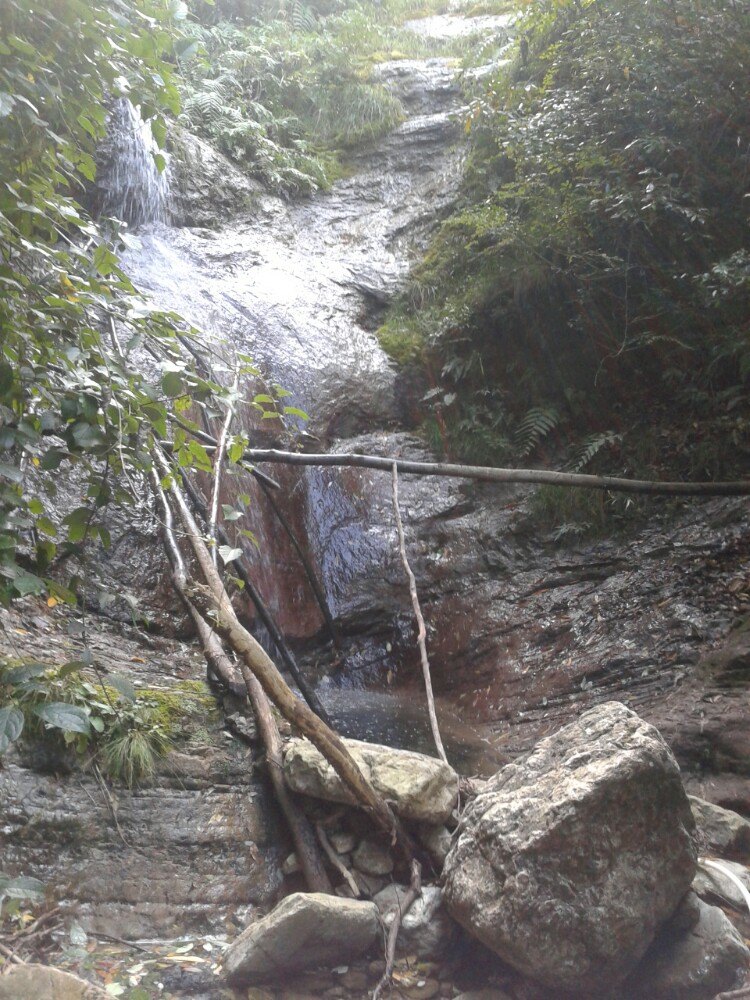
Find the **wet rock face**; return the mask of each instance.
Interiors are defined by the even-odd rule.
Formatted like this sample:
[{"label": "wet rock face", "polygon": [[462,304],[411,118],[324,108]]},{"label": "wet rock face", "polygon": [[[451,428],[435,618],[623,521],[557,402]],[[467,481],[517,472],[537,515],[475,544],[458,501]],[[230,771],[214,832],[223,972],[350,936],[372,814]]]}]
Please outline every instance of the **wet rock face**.
[{"label": "wet rock face", "polygon": [[460,821],[458,838],[444,866],[444,896],[449,913],[507,962],[537,981],[587,995],[600,991],[603,981],[613,987],[624,980],[647,950],[661,924],[669,917],[692,883],[696,867],[693,818],[676,763],[659,733],[620,703],[610,703],[583,714],[579,720],[542,741],[531,754],[504,768],[475,799]]},{"label": "wet rock face", "polygon": [[[250,907],[269,904],[280,886],[284,841],[274,804],[248,747],[223,733],[223,719],[204,690],[205,706],[173,732],[174,750],[158,763],[154,780],[132,790],[117,782],[108,782],[106,794],[90,767],[82,771],[72,754],[66,759],[57,744],[22,741],[4,755],[0,776],[0,854],[4,871],[41,878],[51,897],[73,908],[83,928],[125,938],[172,937],[189,932],[223,931],[237,919],[244,920]],[[87,638],[101,671],[128,676],[138,689],[179,694],[181,682],[203,678],[206,667],[198,651],[168,638],[150,638],[138,630],[89,616]],[[17,636],[26,656],[58,664],[81,658],[82,638],[67,633],[65,624],[76,620],[68,610],[31,601],[2,614],[0,653],[18,656]]]},{"label": "wet rock face", "polygon": [[100,786],[93,777],[74,772],[68,778],[40,774],[10,763],[0,772],[0,799],[3,803],[3,824],[0,842],[4,868],[40,877],[57,899],[76,904],[77,918],[86,929],[128,938],[177,936],[187,931],[220,930],[236,910],[243,916],[250,906],[269,902],[281,882],[275,843],[279,837],[272,806],[262,786],[248,787],[245,762],[218,752],[198,759],[172,757],[153,786],[125,794],[115,791],[120,836]]},{"label": "wet rock face", "polygon": [[261,186],[241,171],[223,155],[207,143],[183,129],[173,125],[170,138],[172,158],[170,163],[171,185],[169,208],[170,221],[177,226],[213,227],[251,211],[262,190]]}]

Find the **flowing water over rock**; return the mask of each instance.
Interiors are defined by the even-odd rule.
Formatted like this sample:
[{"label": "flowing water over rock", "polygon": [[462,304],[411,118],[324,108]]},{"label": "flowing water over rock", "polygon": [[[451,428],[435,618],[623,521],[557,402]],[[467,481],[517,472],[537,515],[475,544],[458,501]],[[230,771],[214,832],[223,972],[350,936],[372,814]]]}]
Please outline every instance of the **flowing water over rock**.
[{"label": "flowing water over rock", "polygon": [[167,221],[169,215],[170,173],[166,155],[160,152],[148,123],[143,121],[139,110],[125,97],[114,102],[109,119],[109,137],[100,154],[100,165],[95,197],[97,213],[103,216],[114,216],[135,228],[150,223]]}]

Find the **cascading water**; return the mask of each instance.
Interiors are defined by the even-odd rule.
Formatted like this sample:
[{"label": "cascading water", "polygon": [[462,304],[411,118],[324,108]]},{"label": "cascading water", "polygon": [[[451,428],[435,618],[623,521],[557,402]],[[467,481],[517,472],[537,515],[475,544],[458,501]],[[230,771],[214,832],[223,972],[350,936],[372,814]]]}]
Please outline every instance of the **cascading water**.
[{"label": "cascading water", "polygon": [[[102,163],[97,180],[98,215],[120,219],[133,229],[153,222],[167,222],[169,217],[169,167],[166,154],[159,150],[149,124],[142,119],[139,109],[124,97],[113,103],[108,123],[109,135],[103,151]],[[166,164],[160,171],[155,160],[160,155]]]},{"label": "cascading water", "polygon": [[[345,448],[356,434],[382,428],[382,439],[366,443],[387,453],[408,444],[396,439],[402,408],[397,373],[372,332],[380,310],[406,279],[415,246],[457,195],[465,154],[462,101],[453,59],[431,58],[382,64],[377,75],[401,99],[408,114],[403,124],[378,142],[353,154],[352,175],[305,201],[290,202],[269,194],[257,195],[251,208],[213,230],[171,224],[150,226],[124,261],[135,283],[158,307],[177,312],[210,337],[215,349],[250,354],[269,379],[293,393],[289,401],[311,413],[307,430],[324,446]],[[286,638],[326,664],[337,662],[345,669],[321,683],[320,695],[345,732],[367,738],[394,738],[393,728],[402,730],[409,744],[425,744],[415,719],[399,709],[392,691],[383,692],[372,702],[364,687],[391,681],[413,654],[413,626],[402,568],[397,557],[392,508],[364,474],[307,469],[273,471],[283,486],[279,498],[324,587],[332,613],[345,634],[346,654],[341,661],[320,644],[328,635],[298,559],[254,483],[225,476],[222,500],[236,506],[242,492],[252,497],[247,521],[230,528],[251,527],[259,542],[258,549],[236,536],[251,562],[253,579]],[[147,199],[155,194],[157,211],[163,203],[148,181],[155,178],[143,133],[130,127],[124,135],[139,142],[126,148],[111,179],[112,205],[127,205],[132,223],[158,220]],[[409,499],[413,488],[404,483],[404,510],[441,511],[455,506],[453,486],[428,487],[428,498]],[[235,427],[256,436],[248,410],[240,405]],[[189,159],[183,158],[174,172],[181,182]],[[255,623],[255,635],[268,647],[270,638]],[[133,181],[140,176],[148,182],[133,192]],[[205,199],[210,203],[212,183],[207,177]]]}]

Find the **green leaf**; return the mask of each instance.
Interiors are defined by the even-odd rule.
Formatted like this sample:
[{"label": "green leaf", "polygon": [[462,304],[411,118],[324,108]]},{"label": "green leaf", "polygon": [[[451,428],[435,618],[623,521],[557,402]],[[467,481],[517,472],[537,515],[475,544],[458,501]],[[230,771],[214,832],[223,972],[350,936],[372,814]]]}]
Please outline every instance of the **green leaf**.
[{"label": "green leaf", "polygon": [[225,565],[237,559],[242,557],[244,551],[240,548],[233,548],[227,545],[221,545],[218,550],[224,564]]},{"label": "green leaf", "polygon": [[185,386],[183,380],[178,373],[171,371],[166,371],[162,377],[161,381],[162,389],[167,396],[174,397],[181,396],[185,391]]},{"label": "green leaf", "polygon": [[64,518],[64,522],[68,527],[68,541],[72,543],[78,543],[84,539],[91,519],[91,511],[86,507],[78,507]]},{"label": "green leaf", "polygon": [[0,462],[0,477],[5,478],[13,482],[20,483],[23,481],[23,472],[17,467],[4,462]]},{"label": "green leaf", "polygon": [[44,886],[41,881],[31,876],[19,876],[9,880],[4,886],[0,883],[0,895],[4,895],[10,898],[21,899],[38,899],[42,897],[44,893]]},{"label": "green leaf", "polygon": [[127,701],[134,702],[136,698],[136,691],[132,682],[127,678],[121,675],[113,674],[108,676],[107,680],[107,684],[117,690]]},{"label": "green leaf", "polygon": [[35,708],[35,712],[41,720],[48,725],[62,730],[67,733],[76,733],[89,734],[91,726],[88,716],[82,708],[62,702],[53,702]]},{"label": "green leaf", "polygon": [[46,671],[50,669],[50,664],[38,662],[29,662],[10,669],[0,675],[2,681],[11,685],[16,685],[21,684],[35,677],[43,675]]},{"label": "green leaf", "polygon": [[58,670],[58,677],[62,679],[75,673],[77,673],[86,668],[89,665],[82,661],[68,661]]},{"label": "green leaf", "polygon": [[40,578],[32,574],[25,571],[19,567],[14,578],[14,586],[20,596],[35,595],[41,594],[45,588],[44,581]]},{"label": "green leaf", "polygon": [[228,505],[223,504],[222,507],[223,517],[225,521],[233,522],[242,517],[244,513],[243,511],[237,510]]},{"label": "green leaf", "polygon": [[0,707],[0,753],[3,753],[11,743],[16,741],[21,734],[24,724],[24,717],[22,712],[17,708],[13,706]]},{"label": "green leaf", "polygon": [[309,420],[309,415],[303,410],[299,408],[292,406],[284,406],[284,414],[287,415],[297,416],[299,418],[305,421]]}]

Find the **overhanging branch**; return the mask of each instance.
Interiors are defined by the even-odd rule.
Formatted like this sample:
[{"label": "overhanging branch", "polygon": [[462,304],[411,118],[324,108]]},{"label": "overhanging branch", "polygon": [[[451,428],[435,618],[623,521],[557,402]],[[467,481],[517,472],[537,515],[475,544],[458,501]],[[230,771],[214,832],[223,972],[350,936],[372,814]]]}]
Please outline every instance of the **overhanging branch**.
[{"label": "overhanging branch", "polygon": [[245,450],[244,456],[247,461],[310,466],[330,466],[368,468],[392,473],[394,463],[399,474],[461,478],[490,482],[541,484],[653,495],[718,496],[750,496],[750,480],[719,482],[685,482],[642,480],[545,470],[500,468],[433,462],[424,462],[361,454],[311,454],[288,452],[272,449],[249,449]]}]

